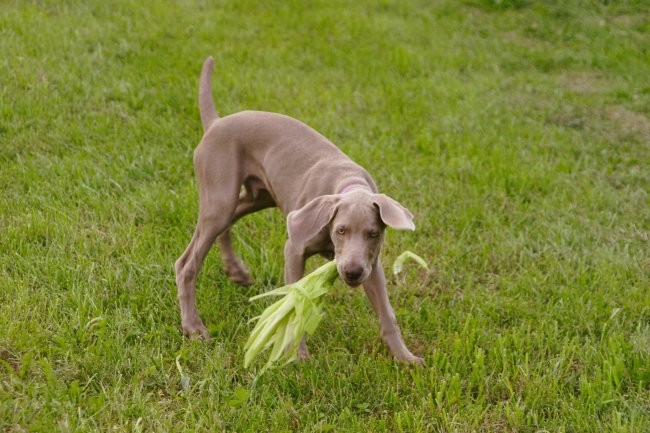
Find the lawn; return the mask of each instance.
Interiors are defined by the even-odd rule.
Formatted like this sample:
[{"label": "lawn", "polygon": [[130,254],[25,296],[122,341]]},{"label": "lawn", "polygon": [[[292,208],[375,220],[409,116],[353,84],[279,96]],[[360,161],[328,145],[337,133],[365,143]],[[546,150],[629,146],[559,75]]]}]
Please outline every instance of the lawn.
[{"label": "lawn", "polygon": [[[158,1],[4,1],[0,8],[0,430],[6,432],[231,432],[648,432],[650,428],[650,7],[646,1],[473,0],[461,1]],[[173,267],[191,237],[198,205],[191,155],[202,134],[196,100],[198,73],[207,55],[215,56],[214,97],[220,114],[256,109],[288,113],[319,130],[371,173],[381,189],[415,213],[416,232],[389,231],[382,255],[386,267],[407,248],[427,259],[432,273],[410,267],[404,275],[389,278],[389,293],[408,346],[427,363],[419,369],[392,361],[379,336],[377,321],[363,292],[338,284],[326,298],[326,318],[308,343],[314,358],[256,376],[262,363],[243,369],[243,346],[264,302],[249,303],[248,298],[282,284],[284,220],[276,209],[249,216],[233,230],[237,247],[257,282],[249,288],[237,287],[224,276],[216,249],[209,255],[198,282],[198,306],[213,338],[209,343],[182,338]]]}]

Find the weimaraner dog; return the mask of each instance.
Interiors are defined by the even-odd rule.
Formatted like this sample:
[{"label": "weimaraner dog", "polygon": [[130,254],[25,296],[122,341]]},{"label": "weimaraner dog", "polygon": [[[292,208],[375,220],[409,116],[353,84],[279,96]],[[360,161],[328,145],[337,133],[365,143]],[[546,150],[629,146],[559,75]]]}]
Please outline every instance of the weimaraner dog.
[{"label": "weimaraner dog", "polygon": [[[244,285],[252,283],[248,270],[232,249],[229,228],[240,218],[255,211],[276,206],[287,216],[288,236],[284,250],[285,261],[284,276],[287,285],[303,277],[305,260],[316,253],[336,260],[338,273],[348,286],[355,287],[362,284],[378,318],[383,339],[394,356],[401,361],[422,363],[422,359],[411,353],[404,343],[387,295],[385,278],[379,256],[386,226],[402,230],[414,230],[413,215],[393,199],[378,192],[375,183],[366,171],[351,160],[323,136],[308,126],[290,117],[268,112],[246,111],[219,118],[214,105],[211,87],[213,59],[209,56],[203,64],[199,88],[199,105],[204,134],[194,153],[194,163],[200,197],[198,222],[189,245],[175,265],[183,332],[187,336],[208,337],[208,332],[199,316],[195,299],[195,288],[197,275],[208,252],[215,241],[219,244],[225,271],[232,281]],[[300,358],[309,358],[304,339],[299,348]]]}]

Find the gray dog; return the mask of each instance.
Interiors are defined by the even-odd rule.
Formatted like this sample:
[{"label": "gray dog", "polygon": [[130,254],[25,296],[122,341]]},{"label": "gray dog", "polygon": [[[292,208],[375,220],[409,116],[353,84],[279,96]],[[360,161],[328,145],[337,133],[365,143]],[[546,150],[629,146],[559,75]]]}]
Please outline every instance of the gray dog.
[{"label": "gray dog", "polygon": [[[183,332],[187,336],[208,337],[208,332],[199,316],[195,299],[196,277],[208,252],[216,239],[219,245],[226,274],[236,283],[247,285],[252,283],[248,270],[232,249],[229,228],[241,217],[261,209],[278,206],[286,217],[289,237],[284,248],[285,261],[284,276],[287,285],[303,277],[306,258],[316,254],[336,259],[338,273],[347,285],[354,287],[362,284],[378,318],[383,339],[392,353],[398,360],[421,363],[422,359],[412,354],[405,345],[386,291],[385,277],[379,257],[386,226],[402,230],[414,230],[413,215],[393,199],[378,192],[376,185],[368,173],[312,128],[288,116],[266,112],[246,111],[219,118],[214,105],[211,88],[213,60],[210,56],[203,64],[199,88],[199,103],[204,135],[194,153],[194,165],[198,183],[200,199],[198,221],[190,244],[175,265]],[[300,358],[308,358],[309,354],[304,339],[299,348]]]}]

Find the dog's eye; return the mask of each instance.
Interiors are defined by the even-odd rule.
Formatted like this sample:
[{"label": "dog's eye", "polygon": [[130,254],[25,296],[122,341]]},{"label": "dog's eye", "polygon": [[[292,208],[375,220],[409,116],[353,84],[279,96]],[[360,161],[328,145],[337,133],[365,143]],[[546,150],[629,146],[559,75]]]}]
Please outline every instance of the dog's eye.
[{"label": "dog's eye", "polygon": [[339,235],[344,235],[346,231],[346,228],[344,227],[339,227],[336,229],[336,233]]},{"label": "dog's eye", "polygon": [[372,238],[375,238],[379,237],[380,234],[379,231],[374,230],[369,232],[369,236]]}]

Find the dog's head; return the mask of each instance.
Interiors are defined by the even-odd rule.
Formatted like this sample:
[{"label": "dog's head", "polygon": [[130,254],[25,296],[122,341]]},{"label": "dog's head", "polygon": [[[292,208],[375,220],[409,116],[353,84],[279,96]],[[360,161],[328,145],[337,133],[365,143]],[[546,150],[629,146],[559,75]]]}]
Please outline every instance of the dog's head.
[{"label": "dog's head", "polygon": [[375,194],[365,190],[357,189],[344,194],[324,195],[314,199],[298,210],[289,213],[287,220],[289,236],[292,242],[303,246],[327,227],[333,245],[339,274],[348,286],[355,287],[365,282],[370,275],[377,261],[384,238],[385,227],[403,230],[414,230],[413,215],[407,209],[391,198],[383,194]]}]

